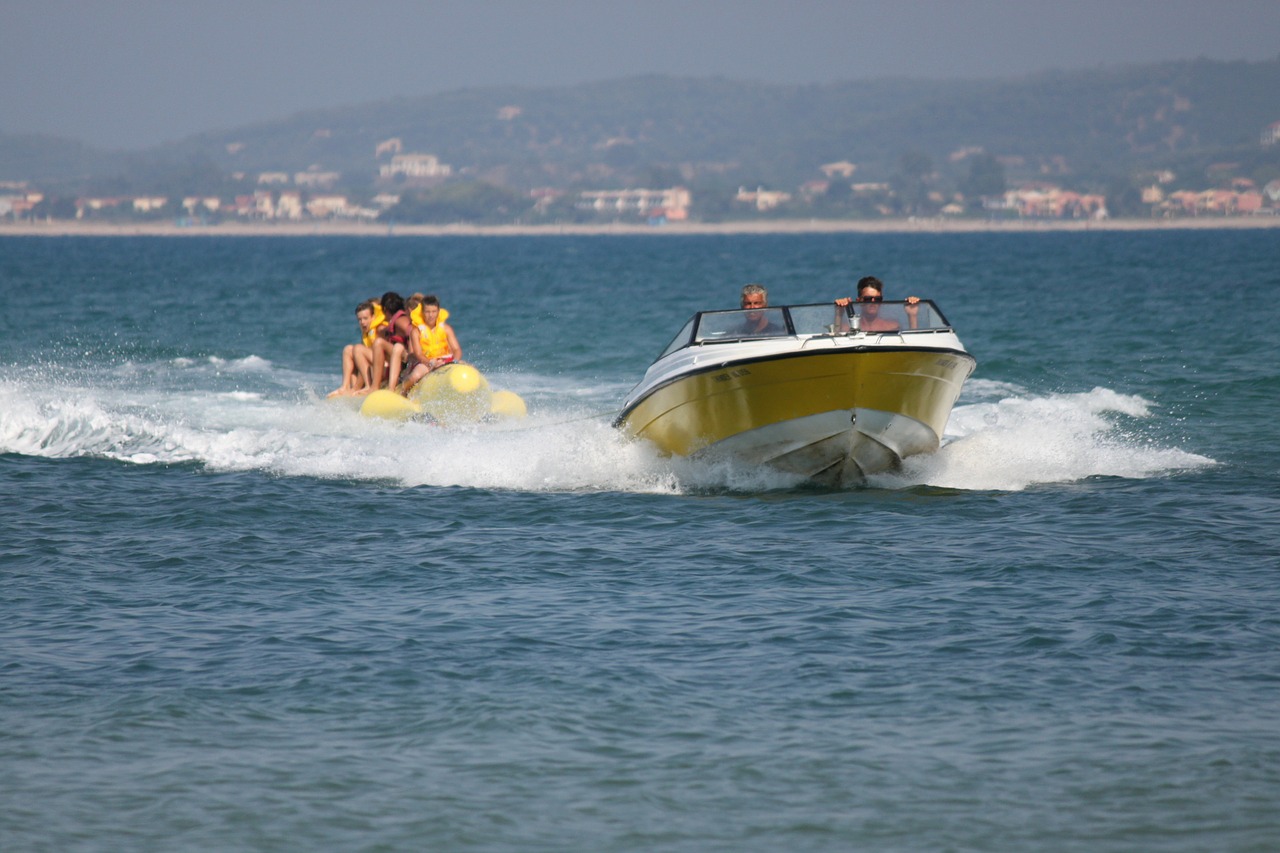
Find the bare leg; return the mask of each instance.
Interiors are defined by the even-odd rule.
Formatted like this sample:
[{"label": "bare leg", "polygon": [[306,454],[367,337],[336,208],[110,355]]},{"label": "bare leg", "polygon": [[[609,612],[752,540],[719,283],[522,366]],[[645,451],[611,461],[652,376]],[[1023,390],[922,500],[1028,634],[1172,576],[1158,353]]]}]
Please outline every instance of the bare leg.
[{"label": "bare leg", "polygon": [[419,363],[414,366],[405,381],[403,390],[406,395],[419,381],[429,373],[431,369],[427,363]]},{"label": "bare leg", "polygon": [[395,390],[398,383],[401,370],[407,351],[403,345],[398,343],[393,346],[390,359],[390,372],[388,382],[388,389]]},{"label": "bare leg", "polygon": [[392,344],[381,337],[373,343],[373,372],[371,384],[364,389],[361,393],[368,393],[381,387],[387,365],[388,358],[392,349]]},{"label": "bare leg", "polygon": [[348,345],[343,348],[342,359],[343,370],[342,375],[342,383],[339,388],[331,392],[326,396],[331,397],[348,395],[355,390],[355,361],[354,357],[355,345]]},{"label": "bare leg", "polygon": [[372,365],[373,353],[370,347],[363,345],[358,345],[354,352],[356,389],[372,386]]}]

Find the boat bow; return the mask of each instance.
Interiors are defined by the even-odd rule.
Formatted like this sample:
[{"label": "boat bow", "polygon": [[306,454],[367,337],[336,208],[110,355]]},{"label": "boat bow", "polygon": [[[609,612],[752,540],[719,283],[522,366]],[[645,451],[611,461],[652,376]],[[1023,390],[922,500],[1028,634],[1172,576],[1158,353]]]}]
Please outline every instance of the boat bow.
[{"label": "boat bow", "polygon": [[907,303],[880,303],[873,328],[858,315],[847,321],[831,304],[791,306],[752,311],[701,312],[692,318],[648,370],[644,378],[628,396],[614,425],[670,454],[685,456],[723,456],[754,464],[764,464],[820,482],[834,483],[860,482],[866,475],[893,468],[908,456],[937,450],[952,407],[976,363],[933,302],[921,301],[909,315]]}]

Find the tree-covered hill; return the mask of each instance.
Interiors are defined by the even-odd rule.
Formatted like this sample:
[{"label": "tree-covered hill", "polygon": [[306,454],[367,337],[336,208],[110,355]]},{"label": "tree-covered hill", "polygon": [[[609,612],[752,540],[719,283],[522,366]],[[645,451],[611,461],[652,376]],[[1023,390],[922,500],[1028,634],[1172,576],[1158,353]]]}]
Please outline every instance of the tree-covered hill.
[{"label": "tree-covered hill", "polygon": [[1147,169],[1202,169],[1225,158],[1264,170],[1274,164],[1279,145],[1265,151],[1258,141],[1263,129],[1280,119],[1280,63],[1279,59],[1265,62],[1187,61],[1038,74],[1015,79],[956,81],[888,79],[803,86],[652,76],[557,88],[487,87],[303,113],[274,122],[204,134],[143,152],[109,155],[73,143],[0,135],[0,178],[159,192],[200,192],[239,173],[322,171],[340,173],[340,189],[371,192],[389,153],[374,157],[378,143],[398,138],[405,152],[433,153],[460,175],[521,191],[534,187],[595,188],[644,185],[741,186],[790,189],[821,176],[820,165],[845,160],[857,165],[854,181],[885,181],[900,173],[905,158],[960,173],[961,153],[981,151],[1000,159],[1011,179],[1051,176],[1060,181],[1101,184]]}]

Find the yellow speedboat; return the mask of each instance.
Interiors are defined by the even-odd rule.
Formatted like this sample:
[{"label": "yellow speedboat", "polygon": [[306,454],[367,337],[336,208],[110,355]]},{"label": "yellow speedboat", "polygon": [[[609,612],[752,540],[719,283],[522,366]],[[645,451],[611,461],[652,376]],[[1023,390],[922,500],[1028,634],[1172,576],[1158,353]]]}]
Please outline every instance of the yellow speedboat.
[{"label": "yellow speedboat", "polygon": [[772,467],[830,485],[859,484],[867,475],[895,468],[906,456],[938,450],[949,414],[976,362],[932,301],[921,300],[909,315],[906,302],[878,302],[874,321],[827,304],[696,313],[659,356],[627,398],[614,426],[653,443],[669,454],[695,457],[720,456]]},{"label": "yellow speedboat", "polygon": [[455,363],[438,368],[422,378],[406,397],[392,391],[383,389],[373,391],[364,398],[359,412],[366,416],[394,420],[426,420],[446,426],[525,417],[526,405],[518,395],[506,390],[493,391],[482,373],[471,364]]}]

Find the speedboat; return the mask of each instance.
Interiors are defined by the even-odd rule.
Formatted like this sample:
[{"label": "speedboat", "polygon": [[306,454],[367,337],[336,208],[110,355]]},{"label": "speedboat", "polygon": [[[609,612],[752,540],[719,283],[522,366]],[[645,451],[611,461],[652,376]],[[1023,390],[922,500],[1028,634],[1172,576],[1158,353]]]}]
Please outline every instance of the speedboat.
[{"label": "speedboat", "polygon": [[721,458],[774,468],[823,485],[858,485],[869,475],[893,469],[906,457],[938,450],[952,408],[976,364],[940,310],[929,299],[916,302],[854,303],[843,309],[828,303],[697,313],[684,325],[626,398],[614,426],[673,455],[698,458]]}]

